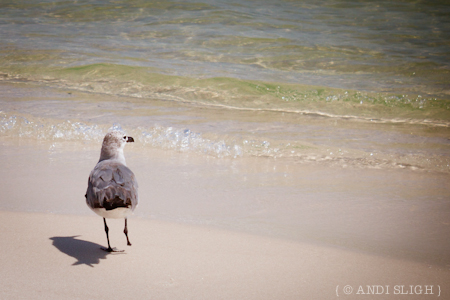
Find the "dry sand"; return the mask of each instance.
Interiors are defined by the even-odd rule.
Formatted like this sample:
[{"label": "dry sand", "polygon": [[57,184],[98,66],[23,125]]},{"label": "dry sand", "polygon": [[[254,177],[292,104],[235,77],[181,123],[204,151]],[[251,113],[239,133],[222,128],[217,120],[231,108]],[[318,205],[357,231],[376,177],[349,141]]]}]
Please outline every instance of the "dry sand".
[{"label": "dry sand", "polygon": [[[326,179],[326,174],[313,174],[288,186],[288,182],[276,179],[276,173],[270,173],[267,181],[252,181],[251,174],[266,171],[255,169],[245,174],[235,164],[226,184],[221,177],[212,178],[215,173],[226,173],[226,167],[215,160],[212,166],[194,168],[179,161],[169,163],[171,154],[158,156],[139,164],[138,159],[143,153],[126,150],[128,165],[134,169],[140,184],[140,205],[128,224],[131,247],[126,246],[122,220],[109,220],[111,246],[126,250],[125,253],[107,253],[99,249],[106,243],[102,220],[88,209],[83,198],[90,169],[95,165],[99,151],[97,145],[87,145],[83,148],[67,142],[63,145],[2,138],[0,155],[2,162],[0,204],[0,299],[332,299],[337,297],[347,299],[432,299],[440,295],[440,299],[450,299],[450,272],[445,251],[448,246],[445,217],[449,215],[444,206],[433,206],[427,201],[408,203],[400,207],[388,206],[393,216],[380,216],[379,227],[372,215],[382,214],[389,202],[367,203],[353,199],[351,212],[344,209],[349,203],[333,204],[340,193],[349,195],[353,192],[340,184],[327,188],[318,178]],[[282,201],[266,191],[271,184],[277,184],[273,191],[280,192],[287,210],[279,212],[281,217],[290,210],[301,215],[305,229],[293,232],[304,239],[281,239],[280,228],[265,236],[251,233],[240,220],[264,218],[277,223],[277,207],[269,200]],[[382,251],[364,251],[348,242],[343,246],[310,239],[315,231],[352,239],[355,245],[379,243],[388,251],[399,250],[391,256]],[[190,221],[202,219],[195,212],[208,215],[214,221],[227,214],[236,221],[236,228],[220,229],[219,223],[198,225],[185,223],[179,216],[192,214]],[[288,199],[294,185],[298,185],[321,199],[308,200],[308,193],[298,203]],[[415,229],[419,237],[432,236],[425,242],[399,236],[398,232],[412,234],[406,229],[415,224],[420,225]],[[257,198],[239,206],[238,201],[260,190],[268,195],[265,200],[259,193]],[[417,245],[422,255],[401,255],[408,245]],[[366,230],[373,234],[371,241],[358,240],[355,235]],[[170,211],[178,222],[165,222],[160,217]],[[426,178],[411,175],[405,182],[412,181],[414,185]],[[213,198],[209,204],[202,194],[193,194],[198,190]],[[222,193],[231,202],[224,202],[213,193]],[[353,288],[351,295],[343,293],[347,284]],[[318,192],[334,195],[330,201]],[[436,198],[446,192],[435,188]],[[398,249],[390,246],[403,239]],[[153,208],[157,216],[144,213]],[[258,225],[261,232],[270,227]],[[292,175],[287,168],[281,174]],[[415,223],[406,223],[413,215]],[[409,211],[400,218],[405,207]],[[349,218],[339,219],[339,213]],[[363,293],[380,293],[376,295],[363,295]],[[251,215],[239,214],[247,210]],[[205,206],[196,209],[188,206]],[[434,209],[425,211],[427,205]],[[243,180],[246,186],[238,185]],[[382,238],[390,232],[390,237]]]},{"label": "dry sand", "polygon": [[[120,248],[126,247],[126,253],[110,254],[99,249],[105,242],[101,219],[97,217],[35,213],[0,212],[2,228],[0,234],[2,245],[0,264],[1,299],[332,299],[336,297],[336,288],[340,298],[358,299],[364,295],[355,295],[360,284],[367,293],[366,285],[389,285],[389,295],[379,295],[381,300],[388,297],[405,299],[405,295],[394,295],[394,285],[405,285],[409,291],[409,285],[434,285],[430,298],[435,298],[441,288],[441,299],[448,299],[450,286],[450,272],[422,264],[367,255],[335,248],[329,248],[207,228],[138,219],[132,219],[129,223],[130,236],[133,246],[127,248],[122,231],[123,221],[110,221],[112,244]],[[345,295],[342,288],[349,284],[355,289],[352,296]]]}]

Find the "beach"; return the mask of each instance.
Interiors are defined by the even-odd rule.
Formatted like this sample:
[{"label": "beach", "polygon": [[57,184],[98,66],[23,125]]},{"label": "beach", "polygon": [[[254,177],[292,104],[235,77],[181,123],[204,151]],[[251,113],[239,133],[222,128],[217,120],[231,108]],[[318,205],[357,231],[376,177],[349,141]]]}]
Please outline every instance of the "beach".
[{"label": "beach", "polygon": [[[407,299],[450,298],[450,23],[450,5],[446,2],[302,1],[211,0],[207,1],[32,1],[0,2],[0,271],[0,299],[16,299]],[[100,249],[107,245],[103,220],[88,208],[85,197],[90,172],[98,162],[104,135],[114,130],[134,138],[123,150],[127,165],[135,174],[139,187],[139,204],[126,223],[132,247],[127,247],[123,220],[108,220],[111,245],[125,252],[108,253]]]},{"label": "beach", "polygon": [[[357,299],[366,296],[355,293],[361,284],[367,293],[367,285],[380,285],[384,287],[383,299],[398,299],[406,295],[394,295],[394,285],[404,285],[404,293],[410,290],[409,285],[420,286],[424,289],[421,295],[407,295],[408,299],[436,298],[440,291],[442,300],[448,295],[450,271],[446,269],[400,259],[392,259],[339,249],[299,243],[201,227],[130,218],[129,227],[133,245],[123,253],[107,253],[98,248],[106,242],[100,218],[93,216],[82,216],[30,213],[7,212],[1,211],[2,224],[1,237],[3,241],[0,277],[2,281],[1,297],[5,299],[82,299],[110,299],[133,298],[174,299],[286,299],[313,298],[318,299],[332,299],[336,298]],[[114,245],[124,248],[125,244],[121,233],[122,223],[109,222]],[[348,284],[356,290],[350,295],[346,295],[342,290]],[[428,290],[429,295],[425,296],[425,285],[432,285],[432,291]]]},{"label": "beach", "polygon": [[[409,293],[408,298],[423,299],[428,285],[428,297],[447,296],[450,279],[448,224],[446,202],[405,200],[401,201],[384,201],[380,195],[356,195],[368,186],[387,192],[380,182],[396,179],[409,186],[397,188],[396,197],[405,197],[410,193],[417,194],[429,180],[442,187],[433,189],[433,199],[446,196],[446,186],[436,180],[448,180],[448,175],[433,175],[404,169],[398,173],[378,170],[355,173],[333,167],[285,166],[281,178],[263,186],[264,176],[277,177],[268,173],[276,162],[257,163],[248,161],[206,159],[200,156],[153,150],[145,156],[142,149],[126,147],[127,165],[134,170],[140,185],[140,203],[128,224],[131,247],[127,247],[123,232],[123,220],[109,220],[111,245],[126,251],[122,253],[107,253],[100,249],[106,242],[102,219],[89,210],[84,199],[87,177],[99,153],[98,147],[68,142],[58,144],[3,137],[1,154],[3,167],[0,172],[2,196],[1,225],[2,252],[0,277],[2,282],[1,297],[7,299],[32,298],[36,299],[79,298],[103,299],[110,298],[204,299],[294,299],[305,298],[328,299],[336,297],[358,299],[379,285],[377,292],[385,299],[396,299]],[[349,200],[344,204],[336,200],[342,192]],[[362,174],[373,180],[364,187]],[[284,174],[296,178],[294,182],[285,181]],[[323,184],[330,181],[330,175],[338,184]],[[294,187],[303,192],[303,197],[296,192]],[[281,190],[285,192],[278,197],[274,195]],[[342,183],[352,180],[350,187]],[[350,294],[347,286],[354,288]]]}]

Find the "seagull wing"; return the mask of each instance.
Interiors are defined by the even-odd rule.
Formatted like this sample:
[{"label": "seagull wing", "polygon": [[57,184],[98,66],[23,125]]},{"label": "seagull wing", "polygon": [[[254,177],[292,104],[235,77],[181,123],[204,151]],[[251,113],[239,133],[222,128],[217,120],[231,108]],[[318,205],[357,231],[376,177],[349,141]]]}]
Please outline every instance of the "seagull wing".
[{"label": "seagull wing", "polygon": [[133,172],[126,166],[118,162],[107,160],[105,160],[98,163],[89,176],[88,187],[86,194],[86,200],[88,205],[92,208],[104,208],[108,210],[120,207],[127,207],[133,210],[137,206],[138,200],[138,185]]}]

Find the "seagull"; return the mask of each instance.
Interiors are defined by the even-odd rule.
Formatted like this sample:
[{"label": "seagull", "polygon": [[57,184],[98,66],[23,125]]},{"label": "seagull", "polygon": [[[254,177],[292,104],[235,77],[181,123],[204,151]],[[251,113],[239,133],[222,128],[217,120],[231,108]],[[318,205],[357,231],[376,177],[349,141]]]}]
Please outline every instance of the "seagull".
[{"label": "seagull", "polygon": [[125,222],[124,233],[126,237],[128,246],[132,246],[128,237],[127,218],[138,204],[138,184],[133,173],[126,165],[123,149],[128,142],[135,142],[133,138],[125,135],[120,131],[111,131],[106,134],[103,140],[100,157],[99,161],[89,175],[88,186],[85,196],[87,205],[97,214],[103,217],[105,231],[107,236],[108,248],[100,248],[108,252],[123,252],[123,250],[118,250],[115,248],[111,248],[108,234],[109,230],[106,222],[106,218],[124,218]]}]

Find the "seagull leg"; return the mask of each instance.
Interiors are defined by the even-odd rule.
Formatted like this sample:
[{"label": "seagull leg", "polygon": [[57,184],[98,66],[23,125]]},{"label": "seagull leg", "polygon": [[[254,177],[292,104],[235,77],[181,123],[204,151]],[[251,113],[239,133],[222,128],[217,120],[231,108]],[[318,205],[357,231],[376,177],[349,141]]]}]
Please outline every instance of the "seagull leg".
[{"label": "seagull leg", "polygon": [[129,240],[128,235],[127,222],[127,218],[125,218],[125,222],[124,233],[126,237],[127,241],[127,245],[130,246],[132,245]]},{"label": "seagull leg", "polygon": [[108,252],[112,252],[113,250],[110,245],[109,238],[109,233],[108,235],[109,229],[107,225],[106,220],[107,219],[103,218],[104,222],[104,228],[106,233],[108,245],[108,246],[107,250],[106,248],[102,248],[102,250],[104,250]]},{"label": "seagull leg", "polygon": [[115,248],[111,248],[109,240],[109,233],[108,235],[109,229],[107,225],[106,220],[107,219],[103,218],[104,222],[105,230],[107,238],[108,246],[108,248],[106,248],[102,247],[101,249],[108,252],[122,252],[125,250],[118,250]]}]

